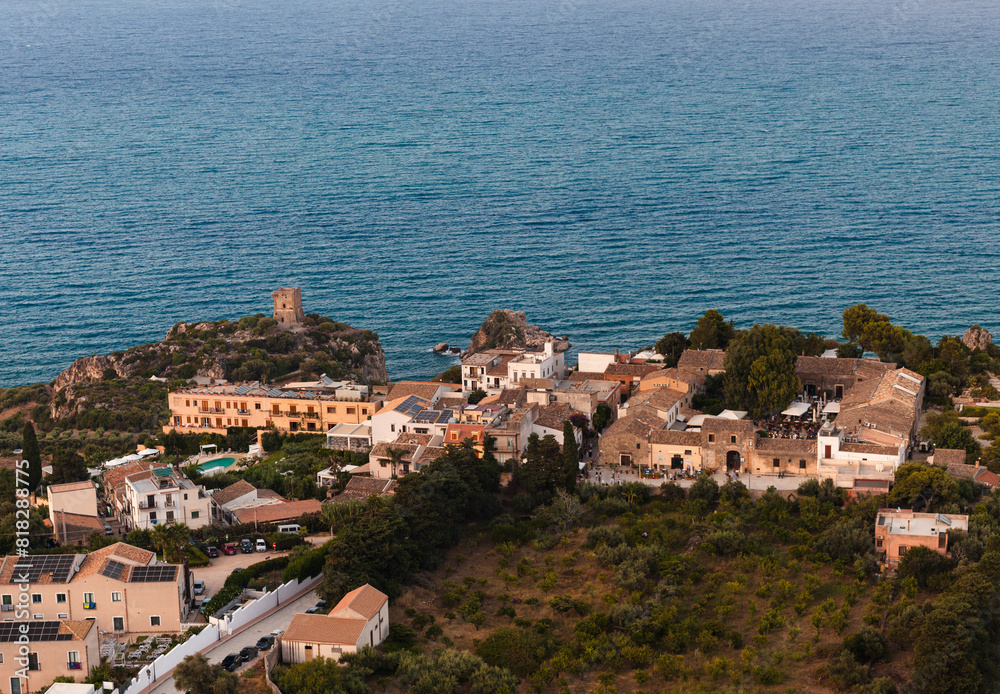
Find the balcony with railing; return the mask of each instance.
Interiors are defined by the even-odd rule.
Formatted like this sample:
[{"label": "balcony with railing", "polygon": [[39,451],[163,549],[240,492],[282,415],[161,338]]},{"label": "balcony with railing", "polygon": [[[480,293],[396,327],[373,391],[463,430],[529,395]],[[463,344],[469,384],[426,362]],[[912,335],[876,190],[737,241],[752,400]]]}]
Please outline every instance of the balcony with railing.
[{"label": "balcony with railing", "polygon": [[70,661],[72,662],[68,662],[67,666],[69,670],[82,670],[82,662],[74,662]]},{"label": "balcony with railing", "polygon": [[206,413],[219,414],[224,414],[226,409],[220,408],[208,408],[200,407],[198,411],[199,413],[208,414]]}]

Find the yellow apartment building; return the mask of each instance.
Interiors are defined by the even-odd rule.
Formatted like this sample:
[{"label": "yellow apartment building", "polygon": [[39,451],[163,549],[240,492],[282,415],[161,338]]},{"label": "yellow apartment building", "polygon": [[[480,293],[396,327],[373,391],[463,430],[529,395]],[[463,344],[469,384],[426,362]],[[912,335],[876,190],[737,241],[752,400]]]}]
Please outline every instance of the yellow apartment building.
[{"label": "yellow apartment building", "polygon": [[169,394],[168,403],[171,411],[170,422],[164,426],[164,432],[177,431],[183,433],[215,433],[225,435],[228,427],[274,428],[283,432],[307,432],[324,433],[339,423],[358,424],[368,421],[380,405],[382,396],[372,396],[370,388],[348,382],[331,382],[331,386],[319,381],[310,388],[270,388],[259,383],[209,385],[186,388]]}]

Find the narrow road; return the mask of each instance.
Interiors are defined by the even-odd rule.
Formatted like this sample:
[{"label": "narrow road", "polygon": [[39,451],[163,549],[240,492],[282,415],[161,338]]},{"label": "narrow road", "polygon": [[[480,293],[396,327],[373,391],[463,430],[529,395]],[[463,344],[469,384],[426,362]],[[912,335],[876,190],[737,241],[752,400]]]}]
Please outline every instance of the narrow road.
[{"label": "narrow road", "polygon": [[[281,606],[273,613],[254,623],[226,639],[219,641],[204,653],[210,663],[220,663],[229,653],[238,653],[243,647],[255,645],[259,638],[277,629],[286,630],[295,613],[303,613],[309,608],[315,605],[318,599],[315,590],[311,590],[303,595]],[[172,675],[150,690],[148,694],[177,694]],[[242,664],[237,672],[249,667],[254,661],[250,663]]]}]

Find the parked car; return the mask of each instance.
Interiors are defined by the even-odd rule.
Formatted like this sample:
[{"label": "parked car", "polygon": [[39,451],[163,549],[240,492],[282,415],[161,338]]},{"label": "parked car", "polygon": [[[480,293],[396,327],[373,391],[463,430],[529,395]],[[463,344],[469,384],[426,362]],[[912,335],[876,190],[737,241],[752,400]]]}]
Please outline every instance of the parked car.
[{"label": "parked car", "polygon": [[268,650],[273,646],[275,640],[273,636],[262,636],[256,644],[256,647],[259,651]]},{"label": "parked car", "polygon": [[104,532],[105,536],[111,536],[113,533],[112,529],[110,525],[105,524],[104,527]]},{"label": "parked car", "polygon": [[253,553],[254,549],[253,545],[249,539],[241,540],[240,548],[241,552],[246,553]]},{"label": "parked car", "polygon": [[194,595],[200,595],[204,594],[205,590],[205,584],[203,580],[194,580]]},{"label": "parked car", "polygon": [[325,600],[319,600],[316,605],[306,610],[306,614],[314,614],[320,611],[326,607],[327,603]]},{"label": "parked car", "polygon": [[239,656],[243,662],[248,662],[254,659],[258,654],[258,649],[253,646],[247,646],[240,650]]},{"label": "parked car", "polygon": [[229,672],[235,671],[239,666],[242,661],[240,654],[228,654],[222,662],[222,667]]},{"label": "parked car", "polygon": [[258,538],[256,541],[256,552],[264,552],[268,551],[267,542],[263,539]]},{"label": "parked car", "polygon": [[222,545],[222,552],[227,555],[233,555],[237,554],[237,549],[234,543],[229,542]]},{"label": "parked car", "polygon": [[208,546],[206,550],[207,556],[211,558],[217,558],[219,555],[219,551],[216,547],[212,546]]},{"label": "parked car", "polygon": [[271,632],[271,636],[275,637],[279,636],[284,633],[284,629],[276,629]]}]

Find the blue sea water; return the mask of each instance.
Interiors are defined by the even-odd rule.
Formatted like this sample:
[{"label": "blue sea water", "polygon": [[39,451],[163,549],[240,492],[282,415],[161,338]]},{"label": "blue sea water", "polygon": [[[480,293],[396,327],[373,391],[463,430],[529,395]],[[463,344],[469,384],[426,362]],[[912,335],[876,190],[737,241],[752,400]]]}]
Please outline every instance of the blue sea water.
[{"label": "blue sea water", "polygon": [[431,376],[450,362],[427,352],[439,340],[463,346],[491,309],[508,306],[586,350],[649,345],[668,330],[688,331],[706,308],[718,308],[741,327],[765,320],[836,335],[844,307],[862,300],[930,337],[961,332],[974,321],[997,330],[1000,185],[1000,6],[993,0],[389,0],[259,2],[255,0],[0,0],[0,386],[50,380],[75,358],[160,339],[175,322],[270,312],[270,291],[281,285],[301,285],[307,309],[380,333],[392,378]]}]

